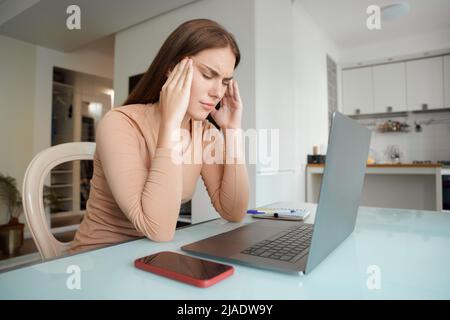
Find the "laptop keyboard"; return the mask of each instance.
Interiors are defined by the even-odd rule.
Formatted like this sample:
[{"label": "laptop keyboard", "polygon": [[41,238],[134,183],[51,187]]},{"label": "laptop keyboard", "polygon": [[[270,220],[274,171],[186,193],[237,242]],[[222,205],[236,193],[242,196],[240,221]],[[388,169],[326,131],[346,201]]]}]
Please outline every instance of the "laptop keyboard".
[{"label": "laptop keyboard", "polygon": [[304,255],[301,253],[310,246],[313,228],[312,225],[302,225],[304,224],[292,227],[268,239],[261,241],[242,251],[241,253],[256,256],[289,262],[294,262]]}]

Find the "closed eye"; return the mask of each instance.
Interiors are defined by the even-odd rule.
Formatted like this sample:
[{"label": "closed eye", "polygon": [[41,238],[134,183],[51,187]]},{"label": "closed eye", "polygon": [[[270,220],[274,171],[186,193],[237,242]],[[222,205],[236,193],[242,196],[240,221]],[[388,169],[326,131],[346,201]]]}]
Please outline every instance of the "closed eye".
[{"label": "closed eye", "polygon": [[[211,79],[214,77],[211,77],[202,73],[202,76],[206,79]],[[228,86],[229,85],[229,81],[223,83],[224,86]]]}]

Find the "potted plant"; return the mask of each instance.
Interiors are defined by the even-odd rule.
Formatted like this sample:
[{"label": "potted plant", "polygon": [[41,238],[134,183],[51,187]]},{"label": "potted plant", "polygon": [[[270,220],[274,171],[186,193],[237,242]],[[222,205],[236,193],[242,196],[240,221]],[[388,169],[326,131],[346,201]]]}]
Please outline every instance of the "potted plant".
[{"label": "potted plant", "polygon": [[21,194],[17,188],[16,180],[12,177],[4,175],[0,173],[0,201],[6,208],[7,220],[9,221],[5,224],[0,226],[0,250],[2,251],[2,255],[12,255],[17,254],[23,243],[23,236],[24,224],[19,222],[19,218],[23,211],[22,206]]},{"label": "potted plant", "polygon": [[[21,194],[17,187],[16,179],[10,176],[6,176],[0,173],[0,203],[2,207],[6,207],[6,211],[8,223],[0,225],[0,255],[17,255],[23,243],[24,239],[24,224],[19,222],[19,218],[23,212],[22,199]],[[53,208],[59,206],[59,197],[49,186],[44,186],[44,205],[49,205]]]}]

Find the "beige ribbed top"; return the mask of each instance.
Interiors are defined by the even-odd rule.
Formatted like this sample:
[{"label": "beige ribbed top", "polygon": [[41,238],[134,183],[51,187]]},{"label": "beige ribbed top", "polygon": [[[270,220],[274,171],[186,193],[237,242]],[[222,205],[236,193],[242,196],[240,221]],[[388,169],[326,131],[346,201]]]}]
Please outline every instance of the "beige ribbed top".
[{"label": "beige ribbed top", "polygon": [[[244,216],[248,205],[249,191],[249,183],[245,164],[240,163],[227,164],[206,162],[201,160],[194,163],[194,155],[211,149],[212,144],[222,142],[226,139],[202,139],[209,131],[222,135],[208,120],[191,122],[192,139],[183,146],[183,157],[191,157],[191,163],[172,161],[172,149],[156,147],[158,138],[160,114],[158,104],[139,105],[122,106],[109,111],[98,124],[96,134],[96,149],[93,162],[94,168],[90,192],[85,215],[69,252],[90,249],[144,236],[155,241],[170,241],[174,234],[181,204],[192,199],[198,178],[202,177],[213,206],[224,219],[231,221],[240,221]],[[200,140],[200,144],[193,143]]]}]

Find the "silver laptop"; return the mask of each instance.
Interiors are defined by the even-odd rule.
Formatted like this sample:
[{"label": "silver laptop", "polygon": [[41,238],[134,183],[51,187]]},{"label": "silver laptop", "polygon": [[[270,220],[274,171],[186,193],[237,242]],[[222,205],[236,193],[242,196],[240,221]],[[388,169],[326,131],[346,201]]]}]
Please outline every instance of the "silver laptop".
[{"label": "silver laptop", "polygon": [[241,263],[250,266],[286,272],[297,272],[309,273],[353,232],[360,200],[363,185],[371,135],[369,130],[355,121],[335,111],[333,116],[324,171],[314,225],[301,222],[265,220],[248,224],[228,232],[204,239],[184,246],[180,249],[190,253]]}]

